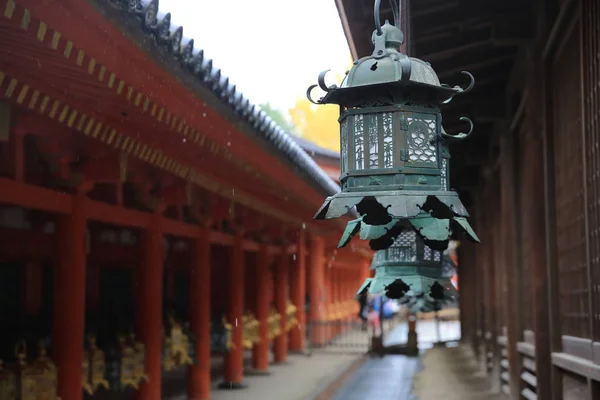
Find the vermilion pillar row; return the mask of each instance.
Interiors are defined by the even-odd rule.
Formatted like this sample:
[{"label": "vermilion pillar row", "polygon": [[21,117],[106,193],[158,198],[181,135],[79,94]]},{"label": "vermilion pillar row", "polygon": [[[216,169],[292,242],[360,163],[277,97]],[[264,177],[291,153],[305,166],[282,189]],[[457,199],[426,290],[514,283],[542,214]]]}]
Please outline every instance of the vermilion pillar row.
[{"label": "vermilion pillar row", "polygon": [[296,264],[292,274],[293,278],[291,281],[290,294],[292,303],[296,306],[296,318],[299,324],[290,332],[290,350],[296,351],[300,351],[304,349],[304,343],[306,324],[305,306],[306,288],[306,254],[305,231],[301,230],[298,238],[296,258]]},{"label": "vermilion pillar row", "polygon": [[191,266],[189,280],[190,287],[189,294],[190,320],[192,330],[196,340],[196,358],[199,362],[189,368],[188,379],[188,398],[196,400],[208,400],[210,396],[210,299],[210,231],[207,227],[201,226],[199,234],[193,244]]},{"label": "vermilion pillar row", "polygon": [[324,291],[324,276],[325,262],[324,257],[325,247],[324,238],[317,236],[310,238],[310,250],[309,279],[310,283],[308,289],[310,301],[309,319],[312,323],[310,335],[312,343],[318,345],[323,343],[324,339],[321,328],[317,324],[323,321],[325,312],[323,303]]},{"label": "vermilion pillar row", "polygon": [[269,332],[268,320],[269,312],[269,257],[267,243],[261,243],[258,254],[257,267],[256,313],[256,317],[259,322],[259,330],[260,342],[253,347],[253,365],[254,369],[263,373],[268,371],[269,361],[269,340],[268,336]]},{"label": "vermilion pillar row", "polygon": [[137,393],[137,400],[161,400],[161,383],[162,373],[161,364],[162,342],[162,316],[163,294],[163,239],[161,223],[162,217],[161,213],[156,212],[152,215],[150,226],[143,232],[142,243],[143,248],[142,259],[137,272],[138,290],[136,316],[136,323],[137,337],[145,344],[145,360],[146,372],[149,378],[148,382],[141,385]]},{"label": "vermilion pillar row", "polygon": [[277,313],[281,315],[280,324],[282,334],[276,337],[274,341],[274,361],[277,363],[284,363],[287,359],[287,342],[288,336],[285,331],[287,320],[287,304],[289,281],[289,257],[284,246],[282,246],[281,251],[282,251],[276,267],[275,280],[275,300]]},{"label": "vermilion pillar row", "polygon": [[232,339],[233,347],[225,356],[225,372],[224,381],[221,385],[222,388],[229,388],[233,389],[242,387],[243,375],[243,327],[242,320],[244,304],[244,258],[243,237],[239,232],[234,239],[232,254],[228,267],[227,280],[228,287],[227,292],[228,301],[227,310],[227,320],[232,326]]},{"label": "vermilion pillar row", "polygon": [[57,366],[58,378],[58,396],[63,399],[74,400],[82,399],[83,394],[81,384],[83,370],[82,363],[84,351],[86,266],[86,216],[85,205],[86,199],[84,194],[79,193],[72,197],[72,211],[70,215],[61,216],[58,225],[58,232],[60,240],[57,262],[54,267],[53,284],[54,288],[53,311],[53,358]]}]

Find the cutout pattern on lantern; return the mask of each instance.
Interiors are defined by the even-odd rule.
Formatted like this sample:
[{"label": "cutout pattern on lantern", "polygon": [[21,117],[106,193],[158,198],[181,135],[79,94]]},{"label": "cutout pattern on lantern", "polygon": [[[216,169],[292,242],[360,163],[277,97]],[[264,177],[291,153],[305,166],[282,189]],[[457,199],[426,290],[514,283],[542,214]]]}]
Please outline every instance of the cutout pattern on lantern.
[{"label": "cutout pattern on lantern", "polygon": [[344,119],[341,124],[341,142],[340,149],[341,173],[347,172],[348,166],[348,119]]},{"label": "cutout pattern on lantern", "polygon": [[442,160],[441,177],[441,190],[446,191],[448,187],[447,168],[447,163],[448,163],[447,159],[443,158]]},{"label": "cutout pattern on lantern", "polygon": [[404,231],[396,238],[393,245],[389,248],[387,250],[389,254],[389,258],[394,260],[401,261],[406,261],[408,262],[416,260],[417,253],[416,234],[414,231]]},{"label": "cutout pattern on lantern", "polygon": [[367,125],[368,134],[369,156],[369,169],[376,169],[380,168],[379,163],[379,150],[378,125],[378,114],[368,114],[364,116],[371,121]]},{"label": "cutout pattern on lantern", "polygon": [[365,168],[364,155],[364,126],[363,122],[364,120],[363,115],[356,115],[354,118],[354,126],[355,158],[356,162],[355,165],[355,169],[360,170]]},{"label": "cutout pattern on lantern", "polygon": [[392,168],[394,159],[393,154],[394,147],[393,142],[393,113],[382,113],[383,137],[383,168]]},{"label": "cutout pattern on lantern", "polygon": [[414,162],[437,163],[436,149],[434,144],[430,143],[435,131],[436,125],[435,120],[425,119],[419,119],[412,117],[408,117],[409,131],[409,135],[408,139],[409,145],[409,161]]}]

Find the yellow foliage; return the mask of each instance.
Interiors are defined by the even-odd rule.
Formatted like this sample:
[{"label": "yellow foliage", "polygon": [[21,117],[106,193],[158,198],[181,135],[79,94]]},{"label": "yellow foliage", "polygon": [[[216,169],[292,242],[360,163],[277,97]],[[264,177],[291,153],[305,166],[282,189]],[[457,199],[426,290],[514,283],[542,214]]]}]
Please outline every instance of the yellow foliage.
[{"label": "yellow foliage", "polygon": [[[303,138],[312,142],[324,148],[335,151],[340,151],[340,129],[338,121],[339,115],[339,106],[335,105],[317,105],[313,104],[304,96],[298,98],[296,102],[295,107],[289,110],[289,114],[297,131]],[[319,98],[318,92],[320,90],[317,87],[314,91],[313,98]],[[335,82],[341,82],[342,76],[335,76]]]},{"label": "yellow foliage", "polygon": [[335,151],[340,151],[340,142],[338,118],[339,116],[339,106],[335,105],[315,105],[311,103],[305,98],[298,98],[295,107],[289,110],[289,113],[294,125],[303,138],[312,142],[324,148]]}]

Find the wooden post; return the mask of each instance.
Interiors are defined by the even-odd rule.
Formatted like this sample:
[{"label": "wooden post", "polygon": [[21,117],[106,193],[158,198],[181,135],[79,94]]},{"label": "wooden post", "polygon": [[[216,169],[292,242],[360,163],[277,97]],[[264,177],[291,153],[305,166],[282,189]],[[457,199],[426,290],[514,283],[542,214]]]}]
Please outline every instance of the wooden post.
[{"label": "wooden post", "polygon": [[149,378],[148,382],[141,385],[137,393],[137,400],[161,400],[161,383],[162,373],[161,364],[162,342],[163,256],[163,240],[161,222],[162,216],[160,212],[155,212],[150,225],[143,234],[142,240],[143,246],[142,261],[138,267],[137,275],[138,287],[138,302],[136,312],[136,323],[137,337],[145,344],[145,358],[146,372]]},{"label": "wooden post", "polygon": [[322,330],[320,324],[324,318],[324,306],[323,302],[324,292],[324,274],[325,266],[324,255],[325,247],[324,238],[315,236],[310,239],[310,267],[309,275],[310,283],[308,288],[310,301],[309,320],[312,324],[311,329],[311,342],[315,345],[321,345],[324,341]]},{"label": "wooden post", "polygon": [[84,351],[85,316],[86,258],[86,225],[85,194],[79,193],[73,196],[73,206],[71,215],[60,216],[58,232],[61,237],[58,258],[54,270],[53,339],[53,358],[57,367],[58,375],[58,396],[64,399],[74,400],[82,399],[83,394],[81,385],[82,375],[82,363]]},{"label": "wooden post", "polygon": [[[520,291],[516,290],[520,273],[520,254],[518,233],[516,229],[516,216],[517,204],[515,191],[514,150],[513,138],[503,135],[500,142],[501,154],[500,172],[501,192],[500,200],[501,204],[500,211],[503,216],[500,221],[501,236],[502,264],[506,271],[507,287],[513,292],[507,299],[507,349],[509,365],[511,396],[518,396],[520,392],[520,374],[521,370],[520,359],[517,349],[517,344],[522,333],[519,308],[520,304]],[[479,263],[479,257],[477,257],[477,266]]]},{"label": "wooden post", "polygon": [[257,288],[256,293],[256,317],[260,324],[259,327],[260,342],[253,347],[253,368],[258,372],[267,373],[269,364],[269,340],[268,336],[269,332],[268,320],[269,314],[269,264],[268,266],[269,258],[267,243],[261,243],[259,248],[256,273]]},{"label": "wooden post", "polygon": [[275,363],[285,363],[287,360],[287,340],[288,338],[285,330],[287,319],[287,315],[286,310],[287,306],[288,288],[289,284],[288,279],[289,268],[288,255],[283,245],[279,261],[276,267],[275,280],[275,303],[277,312],[281,315],[280,324],[282,334],[275,338],[274,345],[274,359]]},{"label": "wooden post", "polygon": [[196,354],[197,364],[189,367],[188,378],[188,398],[196,400],[208,400],[210,396],[210,297],[210,259],[210,230],[202,225],[198,236],[193,243],[189,287],[189,296],[190,318],[191,327],[196,339]]},{"label": "wooden post", "polygon": [[[528,249],[531,268],[531,286],[533,305],[533,327],[535,334],[535,354],[536,378],[541,384],[536,387],[537,398],[544,399],[559,398],[557,383],[552,383],[553,368],[551,357],[551,346],[549,306],[549,280],[547,275],[545,206],[543,207],[545,200],[544,149],[544,136],[546,135],[543,122],[544,118],[544,87],[545,71],[542,52],[539,48],[534,55],[534,71],[531,82],[531,94],[527,106],[527,117],[532,138],[527,141],[526,152],[527,168],[524,168],[524,173],[529,175],[527,181],[531,184],[526,209],[530,217],[526,220],[530,223],[524,228],[529,230],[529,244]],[[544,13],[544,3],[538,1],[537,6],[540,13]],[[537,23],[543,23],[543,19]]]},{"label": "wooden post", "polygon": [[244,258],[243,238],[242,234],[238,232],[234,239],[231,261],[228,264],[228,271],[227,275],[228,283],[228,291],[227,320],[232,326],[232,338],[233,348],[229,350],[225,357],[225,371],[224,382],[220,383],[220,388],[225,389],[238,389],[245,388],[243,381],[243,327],[242,320],[244,308]]},{"label": "wooden post", "polygon": [[290,350],[295,351],[301,351],[304,349],[305,327],[306,322],[305,307],[306,285],[306,255],[305,230],[300,230],[299,237],[297,245],[298,249],[296,255],[296,268],[294,269],[291,290],[291,301],[296,307],[296,318],[299,324],[291,331],[290,338]]}]

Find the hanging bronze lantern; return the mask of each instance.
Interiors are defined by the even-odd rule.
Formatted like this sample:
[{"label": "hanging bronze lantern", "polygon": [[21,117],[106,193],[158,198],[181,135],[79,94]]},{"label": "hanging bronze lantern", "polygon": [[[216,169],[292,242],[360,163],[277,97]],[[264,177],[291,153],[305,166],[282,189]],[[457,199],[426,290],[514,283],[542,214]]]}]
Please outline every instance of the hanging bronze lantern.
[{"label": "hanging bronze lantern", "polygon": [[268,322],[269,330],[268,337],[270,341],[274,339],[282,334],[281,327],[281,316],[273,307],[268,318]]},{"label": "hanging bronze lantern", "polygon": [[109,389],[110,387],[108,380],[106,378],[106,364],[105,353],[97,347],[96,337],[93,333],[87,336],[87,345],[83,363],[83,388],[88,394],[92,395],[100,388]]},{"label": "hanging bronze lantern", "polygon": [[443,257],[443,251],[428,246],[423,238],[419,235],[415,229],[403,229],[387,249],[376,252],[372,264],[372,269],[375,269],[375,277],[367,279],[358,291],[359,295],[366,291],[375,294],[382,294],[391,299],[422,298],[433,301],[448,301],[456,297],[457,293],[449,278],[444,276],[442,267]]},{"label": "hanging bronze lantern", "polygon": [[286,311],[286,326],[285,328],[286,332],[290,332],[294,327],[298,325],[298,321],[296,317],[297,312],[297,308],[292,302],[288,300],[287,302]]},{"label": "hanging bronze lantern", "polygon": [[[467,117],[460,118],[471,126],[466,133],[450,135],[443,130],[440,105],[450,102],[454,96],[468,92],[473,88],[474,78],[470,73],[462,71],[471,81],[466,89],[441,84],[430,64],[397,51],[404,40],[399,26],[400,16],[394,1],[395,26],[388,23],[380,25],[379,12],[380,0],[375,0],[375,31],[372,37],[374,48],[372,55],[356,61],[339,87],[325,85],[326,71],[320,74],[317,85],[311,86],[307,92],[308,99],[315,104],[336,104],[340,106],[341,162],[341,192],[328,198],[316,214],[314,219],[329,219],[341,217],[355,207],[361,218],[348,225],[345,235],[348,240],[359,231],[361,225],[386,226],[406,219],[424,237],[447,243],[450,227],[473,233],[466,219],[468,215],[456,192],[448,190],[449,160],[448,142],[465,139],[471,134],[474,125]],[[311,97],[311,90],[317,86],[325,91],[326,95],[315,102]],[[384,244],[390,246],[399,232],[395,231],[395,236],[388,233],[388,239]]]},{"label": "hanging bronze lantern", "polygon": [[210,343],[211,352],[216,353],[226,353],[233,348],[232,331],[232,325],[228,323],[226,317],[222,316],[219,320],[211,323],[210,325],[211,345]]},{"label": "hanging bronze lantern", "polygon": [[4,368],[2,359],[0,362],[0,399],[17,399],[17,381],[16,376],[9,368]]},{"label": "hanging bronze lantern", "polygon": [[165,371],[170,371],[178,367],[189,365],[193,365],[193,360],[189,354],[189,350],[190,342],[188,337],[185,333],[182,325],[171,315],[169,317],[166,332],[164,336],[163,361],[163,367]]}]

